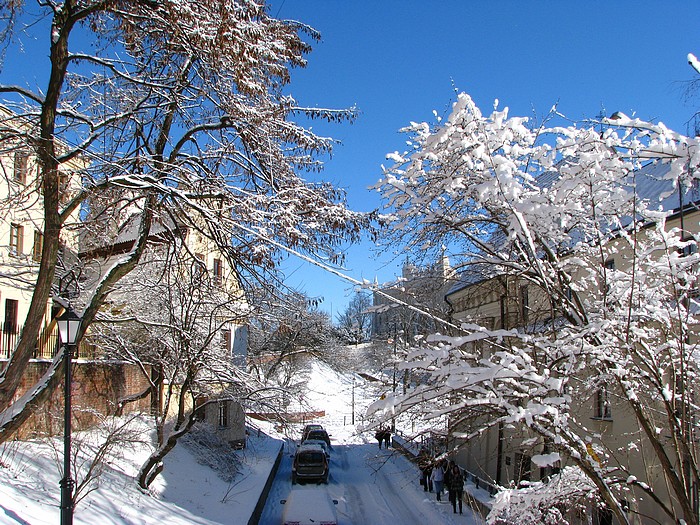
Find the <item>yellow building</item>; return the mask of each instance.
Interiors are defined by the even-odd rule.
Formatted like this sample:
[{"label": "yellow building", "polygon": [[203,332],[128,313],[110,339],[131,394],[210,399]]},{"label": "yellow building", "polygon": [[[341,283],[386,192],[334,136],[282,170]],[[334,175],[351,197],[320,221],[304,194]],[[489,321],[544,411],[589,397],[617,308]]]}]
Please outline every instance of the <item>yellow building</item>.
[{"label": "yellow building", "polygon": [[[0,310],[1,333],[0,342],[0,358],[8,358],[15,345],[31,301],[43,247],[44,227],[41,182],[36,155],[18,141],[13,140],[10,130],[15,130],[17,135],[30,131],[30,126],[20,120],[5,108],[0,107],[0,113],[7,135],[2,142],[3,147],[0,153],[0,171],[2,178],[0,185]],[[61,166],[61,189],[64,202],[80,187],[82,170],[86,167],[85,161],[78,157]],[[71,258],[77,251],[77,237],[69,227],[61,233],[62,248],[61,257]],[[45,326],[51,322],[51,305],[46,305]],[[54,350],[50,343],[46,348],[41,349],[44,357],[49,357]],[[68,222],[76,223],[79,219],[79,210],[75,210]]]}]

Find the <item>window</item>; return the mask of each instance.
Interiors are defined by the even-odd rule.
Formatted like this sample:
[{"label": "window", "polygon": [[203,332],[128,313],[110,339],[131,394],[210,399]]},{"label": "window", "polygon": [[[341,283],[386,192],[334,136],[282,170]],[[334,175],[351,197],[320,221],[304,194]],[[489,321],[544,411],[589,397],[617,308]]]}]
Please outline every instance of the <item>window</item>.
[{"label": "window", "polygon": [[521,286],[520,290],[521,296],[521,300],[522,316],[523,324],[526,325],[529,323],[529,292],[527,286]]},{"label": "window", "polygon": [[611,289],[611,285],[610,285],[612,278],[613,273],[615,269],[615,263],[614,259],[610,259],[604,262],[604,277],[605,287],[604,289],[606,294],[610,293]]},{"label": "window", "polygon": [[205,256],[201,253],[195,253],[195,259],[193,266],[193,276],[197,278],[202,278],[206,273],[206,263]]},{"label": "window", "polygon": [[34,241],[32,253],[32,257],[34,261],[39,262],[41,258],[43,250],[43,233],[35,229],[34,236]]},{"label": "window", "polygon": [[[561,470],[561,461],[557,461],[552,464],[540,468],[540,479],[543,480],[549,479],[553,475],[558,474]],[[548,439],[545,442],[542,453],[544,455],[550,454],[552,451],[552,440]]]},{"label": "window", "polygon": [[529,481],[531,472],[530,470],[531,466],[531,459],[529,455],[522,453],[515,453],[515,480],[516,485],[523,481]]},{"label": "window", "polygon": [[14,334],[17,330],[18,308],[18,301],[11,299],[6,299],[5,304],[5,319],[3,329],[4,333],[10,333]]},{"label": "window", "polygon": [[594,417],[600,419],[612,419],[611,409],[608,391],[606,387],[602,387],[597,390],[596,394],[595,415]]},{"label": "window", "polygon": [[13,223],[12,222],[10,230],[10,253],[13,255],[21,255],[23,247],[23,226]]},{"label": "window", "polygon": [[219,401],[218,406],[218,423],[220,427],[228,427],[228,409],[229,401]]},{"label": "window", "polygon": [[[698,286],[698,270],[699,266],[698,263],[694,263],[690,269],[692,277],[680,279],[680,285],[684,287],[688,287],[687,293],[689,297],[696,297],[700,296],[700,289]],[[677,251],[681,257],[687,257],[698,252],[698,247],[694,237],[690,235],[683,235],[682,240],[689,244],[687,244]]]},{"label": "window", "polygon": [[213,262],[213,266],[214,282],[217,286],[222,284],[222,280],[223,272],[221,259],[215,258]]},{"label": "window", "polygon": [[501,329],[508,329],[507,310],[507,297],[504,295],[500,297],[500,307]]},{"label": "window", "polygon": [[15,182],[22,184],[26,184],[28,169],[28,156],[26,152],[22,151],[16,151],[14,155],[14,163],[13,178]]},{"label": "window", "polygon": [[232,354],[233,353],[232,346],[232,331],[229,329],[225,329],[223,332],[224,346],[225,350],[230,353]]},{"label": "window", "polygon": [[607,507],[597,507],[595,512],[594,523],[596,525],[613,525],[613,515],[611,510]]},{"label": "window", "polygon": [[66,203],[69,199],[69,185],[70,179],[69,175],[64,173],[59,173],[59,195],[60,203],[62,204]]},{"label": "window", "polygon": [[688,243],[679,250],[679,252],[682,257],[686,257],[693,254],[697,252],[697,245],[694,239],[691,237],[685,238],[685,236],[682,240]]}]

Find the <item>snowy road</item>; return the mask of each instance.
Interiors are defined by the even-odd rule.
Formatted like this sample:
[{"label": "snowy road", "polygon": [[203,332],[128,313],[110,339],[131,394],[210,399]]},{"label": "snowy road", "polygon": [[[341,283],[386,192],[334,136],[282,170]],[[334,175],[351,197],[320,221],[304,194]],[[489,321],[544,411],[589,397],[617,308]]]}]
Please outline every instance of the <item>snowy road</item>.
[{"label": "snowy road", "polygon": [[[376,444],[345,444],[334,446],[331,458],[331,475],[329,484],[319,486],[327,490],[332,498],[338,500],[337,510],[340,525],[432,525],[447,524],[476,525],[481,523],[465,505],[465,515],[453,514],[451,505],[445,501],[441,503],[435,502],[435,494],[424,492],[418,481],[419,477],[417,467],[394,450],[379,450]],[[291,485],[291,456],[294,444],[286,450],[260,521],[261,525],[273,525],[281,523],[282,510],[281,499],[285,499],[291,490],[311,490],[319,488],[315,485]]]}]

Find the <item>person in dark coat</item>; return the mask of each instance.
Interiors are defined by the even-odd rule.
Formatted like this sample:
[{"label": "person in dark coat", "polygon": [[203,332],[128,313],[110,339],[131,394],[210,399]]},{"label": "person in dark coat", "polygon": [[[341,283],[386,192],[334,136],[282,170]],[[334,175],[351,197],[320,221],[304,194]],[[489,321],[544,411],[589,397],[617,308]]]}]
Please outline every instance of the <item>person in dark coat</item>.
[{"label": "person in dark coat", "polygon": [[460,468],[454,463],[446,480],[446,485],[449,492],[449,499],[453,508],[453,513],[457,513],[457,505],[459,508],[459,514],[462,514],[463,508],[463,501],[464,479]]},{"label": "person in dark coat", "polygon": [[431,476],[433,467],[431,461],[426,461],[419,467],[421,468],[422,482],[424,489],[424,491],[428,492],[432,492],[433,488]]},{"label": "person in dark coat", "polygon": [[428,453],[427,449],[425,447],[421,447],[421,449],[418,455],[418,466],[421,473],[420,484],[424,487],[424,491],[428,492],[432,492],[432,482],[430,476],[432,469],[431,460]]},{"label": "person in dark coat", "polygon": [[389,429],[385,429],[383,434],[383,438],[385,443],[385,448],[388,449],[390,445],[391,437],[391,430]]},{"label": "person in dark coat", "polygon": [[379,448],[380,449],[382,448],[382,444],[384,439],[384,434],[382,429],[378,429],[375,433],[375,439],[377,439]]},{"label": "person in dark coat", "polygon": [[456,463],[451,460],[449,461],[442,461],[442,469],[444,473],[444,480],[443,482],[449,498],[450,492],[450,474],[452,474],[452,466]]}]

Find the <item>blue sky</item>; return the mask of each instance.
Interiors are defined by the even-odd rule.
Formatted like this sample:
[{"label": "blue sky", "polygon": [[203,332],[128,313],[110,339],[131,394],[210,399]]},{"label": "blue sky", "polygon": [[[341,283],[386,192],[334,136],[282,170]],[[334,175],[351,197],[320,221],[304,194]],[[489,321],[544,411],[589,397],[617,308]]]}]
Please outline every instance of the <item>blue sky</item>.
[{"label": "blue sky", "polygon": [[[289,90],[302,105],[343,108],[355,105],[361,113],[355,124],[313,124],[314,131],[341,140],[321,177],[347,189],[350,207],[367,212],[380,206],[379,196],[367,188],[378,181],[387,152],[402,151],[406,137],[397,131],[412,121],[434,121],[433,110],[445,115],[455,98],[455,90],[469,93],[483,111],[488,111],[496,97],[513,115],[542,116],[557,102],[560,111],[574,120],[620,111],[646,119],[661,121],[677,131],[686,132],[686,123],[700,106],[700,94],[687,98],[687,81],[700,78],[687,64],[686,57],[690,51],[700,56],[700,3],[696,0],[635,1],[489,0],[269,0],[271,15],[301,21],[320,31],[323,37],[308,57],[308,68],[295,70]],[[335,315],[346,307],[353,291],[353,284],[292,258],[285,265],[288,285],[305,291],[309,296],[325,298],[321,308]],[[348,249],[344,272],[358,280],[386,282],[395,278],[404,259],[398,246],[375,255],[369,242]],[[25,75],[39,69],[41,53],[9,58],[7,63],[32,57]],[[43,48],[46,42],[27,42]]]},{"label": "blue sky", "polygon": [[[411,121],[434,121],[433,109],[443,116],[455,98],[455,90],[468,92],[484,112],[491,108],[496,97],[513,115],[542,116],[557,102],[559,111],[575,121],[617,111],[666,124],[677,131],[686,132],[686,123],[700,106],[700,94],[687,98],[687,82],[699,77],[686,62],[687,53],[700,54],[700,1],[533,1],[301,0],[270,1],[271,15],[304,22],[322,33],[322,39],[308,57],[308,68],[294,72],[290,91],[302,105],[329,107],[359,107],[360,117],[353,125],[314,125],[314,130],[342,141],[327,164],[323,177],[347,189],[351,208],[368,211],[381,205],[378,196],[366,188],[378,181],[387,152],[403,149],[406,137],[397,131]],[[288,284],[325,299],[321,307],[335,316],[346,307],[354,288],[350,283],[293,259],[286,264]],[[376,257],[368,243],[348,249],[345,272],[356,279],[390,281],[399,273],[403,255],[397,261],[391,249]]]}]

